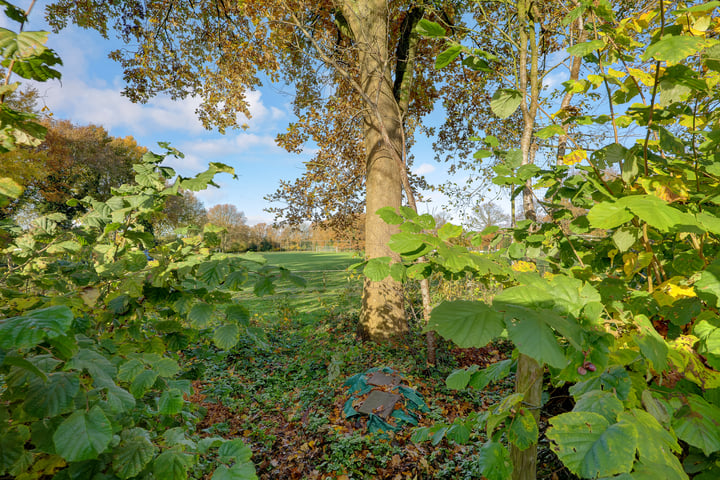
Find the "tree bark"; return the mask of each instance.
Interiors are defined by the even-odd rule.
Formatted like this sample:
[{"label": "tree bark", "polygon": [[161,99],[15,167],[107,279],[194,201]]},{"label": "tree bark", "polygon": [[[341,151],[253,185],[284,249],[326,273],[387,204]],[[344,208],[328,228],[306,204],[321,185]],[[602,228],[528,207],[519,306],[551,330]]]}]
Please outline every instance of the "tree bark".
[{"label": "tree bark", "polygon": [[[351,29],[359,52],[360,70],[360,86],[364,95],[372,101],[364,117],[364,142],[366,150],[366,258],[390,257],[398,259],[388,246],[391,235],[398,231],[397,227],[386,224],[375,212],[382,207],[400,207],[402,200],[401,173],[398,168],[392,147],[401,152],[403,139],[401,119],[394,95],[389,65],[387,18],[387,3],[383,0],[367,0],[359,1],[345,0],[340,8]],[[408,332],[408,325],[404,310],[402,285],[390,277],[376,283],[366,279],[363,290],[362,307],[358,331],[363,338],[380,342],[399,337]],[[388,145],[383,136],[383,131],[392,144]]]},{"label": "tree bark", "polygon": [[[533,139],[535,120],[539,104],[540,89],[538,71],[538,46],[534,21],[529,14],[531,5],[529,0],[517,0],[519,40],[519,83],[522,100],[520,106],[523,118],[523,130],[521,140],[523,164],[528,164],[534,161]],[[541,403],[543,367],[533,359],[521,354],[518,360],[516,376],[516,392],[524,393],[524,405],[532,409],[537,421],[538,409]],[[513,464],[513,480],[536,480],[537,443],[522,451],[512,443],[511,448],[511,457]],[[529,179],[523,190],[523,207],[525,218],[536,221],[536,213],[533,198],[532,183]],[[528,73],[528,62],[530,69]]]},{"label": "tree bark", "polygon": [[[568,139],[568,131],[569,125],[563,123],[562,127],[565,133],[559,136],[556,158],[556,165],[562,165]],[[573,56],[570,71],[569,79],[577,81],[582,63],[582,56]],[[587,35],[584,29],[584,21],[582,16],[575,21],[578,31],[578,37],[576,43],[580,43],[586,40]],[[573,93],[570,89],[563,97],[560,107],[560,111],[568,109],[573,97]]]},{"label": "tree bark", "polygon": [[[539,410],[541,403],[543,381],[543,368],[533,359],[523,354],[519,355],[516,376],[516,392],[524,393],[523,407],[530,409],[537,423],[539,416]],[[511,446],[511,458],[513,466],[512,480],[536,480],[537,445],[535,444],[525,450],[521,450],[514,445]]]}]

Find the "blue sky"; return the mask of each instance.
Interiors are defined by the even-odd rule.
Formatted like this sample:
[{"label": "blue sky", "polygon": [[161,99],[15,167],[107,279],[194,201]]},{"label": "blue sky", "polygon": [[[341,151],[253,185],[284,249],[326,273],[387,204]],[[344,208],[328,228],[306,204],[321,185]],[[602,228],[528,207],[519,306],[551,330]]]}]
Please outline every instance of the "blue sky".
[{"label": "blue sky", "polygon": [[[247,215],[249,224],[272,221],[272,215],[264,211],[269,205],[262,197],[275,191],[281,179],[292,180],[303,173],[302,162],[311,159],[312,144],[300,155],[288,153],[274,144],[275,136],[286,129],[293,116],[287,91],[280,86],[270,86],[248,93],[252,118],[247,120],[248,130],[228,130],[225,135],[205,130],[194,113],[199,101],[191,98],[179,102],[160,95],[146,104],[134,104],[120,94],[124,86],[120,66],[106,57],[120,42],[104,39],[95,32],[70,26],[57,35],[51,34],[48,43],[62,58],[64,64],[60,69],[63,79],[36,85],[44,103],[56,118],[69,120],[78,125],[102,125],[113,136],[132,136],[142,145],[159,152],[158,141],[168,141],[186,155],[184,159],[169,162],[180,174],[187,175],[201,171],[211,160],[233,165],[240,179],[235,180],[226,175],[218,179],[219,189],[212,188],[198,195],[206,207],[224,203],[234,204]],[[420,140],[413,149],[415,161],[414,171],[425,174],[430,183],[440,183],[447,177],[442,170],[444,166],[434,162],[429,140]],[[42,19],[46,1],[37,1],[25,30],[49,30]],[[446,202],[440,193],[423,192],[430,201],[418,207],[423,211],[440,211]],[[1,16],[1,26],[17,31],[17,26]],[[24,8],[28,1],[16,2]]]}]

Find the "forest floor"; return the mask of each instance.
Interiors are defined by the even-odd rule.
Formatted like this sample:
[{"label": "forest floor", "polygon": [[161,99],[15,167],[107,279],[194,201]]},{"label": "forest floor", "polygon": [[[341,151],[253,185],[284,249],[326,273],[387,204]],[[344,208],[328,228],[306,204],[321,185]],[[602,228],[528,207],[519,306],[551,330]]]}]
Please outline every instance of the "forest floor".
[{"label": "forest floor", "polygon": [[[424,335],[419,334],[419,325],[413,325],[414,332],[401,344],[383,346],[360,342],[355,333],[361,288],[361,279],[349,277],[344,268],[358,260],[347,254],[284,254],[268,254],[269,262],[279,263],[309,280],[305,289],[280,284],[274,296],[248,300],[253,325],[264,328],[267,337],[258,342],[246,339],[229,352],[220,352],[208,345],[200,345],[187,352],[186,359],[195,390],[192,400],[205,416],[197,428],[200,435],[217,435],[228,438],[242,437],[251,447],[260,479],[457,479],[482,478],[477,465],[479,448],[485,440],[482,431],[473,431],[467,445],[458,445],[449,441],[413,443],[410,439],[413,429],[407,426],[396,432],[369,433],[366,418],[346,418],[343,408],[349,397],[348,387],[343,385],[347,378],[370,369],[388,367],[402,376],[403,382],[421,395],[429,409],[420,415],[419,426],[431,426],[437,422],[451,423],[457,418],[490,408],[512,390],[512,377],[481,390],[454,391],[446,388],[445,379],[453,369],[473,364],[483,367],[506,358],[511,352],[511,346],[502,342],[478,349],[460,349],[440,340],[437,365],[428,367],[425,360]],[[547,440],[540,439],[538,478],[571,479],[547,447]]]}]

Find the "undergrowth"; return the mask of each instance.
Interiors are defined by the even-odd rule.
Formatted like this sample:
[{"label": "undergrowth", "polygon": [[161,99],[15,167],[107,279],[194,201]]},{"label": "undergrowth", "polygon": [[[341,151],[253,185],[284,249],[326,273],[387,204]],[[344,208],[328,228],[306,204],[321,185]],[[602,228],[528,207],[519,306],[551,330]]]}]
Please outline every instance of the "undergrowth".
[{"label": "undergrowth", "polygon": [[[356,336],[357,312],[350,301],[340,302],[331,310],[300,311],[289,296],[276,296],[275,306],[252,320],[266,332],[265,343],[241,342],[229,352],[218,351],[210,345],[198,347],[186,356],[188,364],[194,366],[196,394],[193,400],[208,412],[198,428],[201,434],[243,438],[253,449],[253,457],[260,479],[311,479],[432,478],[447,479],[482,478],[475,465],[478,453],[477,445],[458,445],[444,440],[435,446],[427,442],[416,444],[410,440],[411,427],[384,437],[367,433],[362,422],[344,418],[342,406],[349,396],[343,384],[346,378],[374,367],[389,367],[398,372],[422,395],[431,410],[420,418],[420,426],[430,426],[437,422],[448,422],[491,407],[512,390],[512,378],[479,392],[450,390],[445,385],[445,378],[454,368],[472,363],[487,365],[507,357],[513,348],[502,341],[482,349],[455,349],[441,341],[438,366],[426,366],[424,338],[417,325],[405,342],[387,346],[360,342]],[[347,290],[354,288],[351,283],[338,297],[347,300],[352,297]],[[483,432],[472,432],[480,445]],[[557,469],[548,465],[548,473]]]}]

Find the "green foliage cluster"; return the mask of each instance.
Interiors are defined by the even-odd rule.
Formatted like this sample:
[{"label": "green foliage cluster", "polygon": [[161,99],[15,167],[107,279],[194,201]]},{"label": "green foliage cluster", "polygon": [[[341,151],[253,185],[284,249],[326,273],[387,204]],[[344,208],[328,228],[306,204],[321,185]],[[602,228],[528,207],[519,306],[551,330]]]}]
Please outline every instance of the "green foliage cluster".
[{"label": "green foliage cluster", "polygon": [[[134,167],[135,181],[116,188],[105,202],[90,197],[69,200],[69,206],[82,205],[87,213],[73,220],[58,212],[39,217],[31,229],[24,230],[7,220],[0,225],[0,475],[21,479],[151,478],[185,479],[204,475],[215,466],[212,479],[256,479],[251,450],[240,440],[227,441],[217,436],[198,440],[189,435],[198,421],[197,411],[184,397],[192,393],[190,380],[180,379],[179,352],[200,334],[210,335],[218,349],[232,348],[242,336],[259,339],[263,332],[250,326],[248,310],[236,301],[232,293],[252,281],[257,295],[273,292],[273,276],[293,278],[285,269],[263,266],[264,259],[231,257],[214,253],[223,230],[208,224],[203,231],[181,230],[172,242],[157,244],[150,227],[169,199],[186,190],[196,191],[208,188],[217,173],[234,173],[232,168],[216,163],[193,178],[176,177],[174,170],[161,165],[166,156],[183,154],[163,143],[166,154],[147,153]],[[23,77],[41,81],[60,76],[51,66],[61,61],[45,46],[46,32],[13,32],[0,28],[0,43],[5,67]],[[7,152],[21,145],[38,145],[45,130],[31,121],[33,116],[15,112],[4,104],[0,113],[2,149]],[[0,202],[20,196],[21,188],[9,178],[0,179]],[[26,13],[3,1],[6,15],[22,25],[27,21]],[[14,84],[0,88],[2,98],[19,86]]]},{"label": "green foliage cluster", "polygon": [[[36,31],[21,31],[17,33],[5,28],[0,28],[0,53],[2,66],[9,70],[4,82],[0,87],[0,153],[11,151],[19,146],[35,146],[41,143],[47,129],[35,121],[35,115],[16,110],[8,106],[4,101],[5,97],[16,91],[20,84],[19,82],[9,83],[10,73],[14,73],[23,78],[41,82],[54,78],[60,78],[60,73],[52,67],[63,63],[54,51],[44,45],[48,38],[48,32]],[[0,207],[6,205],[10,200],[18,197],[22,192],[22,187],[11,179],[2,177],[0,181]],[[7,1],[1,1],[0,6],[9,20],[23,25],[28,19],[25,12]]]},{"label": "green foliage cluster", "polygon": [[[235,300],[233,293],[250,282],[257,294],[273,292],[273,276],[288,276],[287,270],[263,266],[261,258],[230,257],[212,252],[219,241],[215,227],[207,226],[204,232],[184,232],[173,242],[158,245],[144,225],[164,207],[164,200],[183,188],[198,190],[206,187],[218,172],[233,173],[229,167],[215,163],[194,178],[175,177],[173,170],[160,165],[166,156],[148,153],[136,167],[136,183],[123,185],[105,202],[83,198],[87,211],[68,231],[58,226],[66,219],[57,213],[38,218],[34,230],[7,229],[10,238],[2,249],[4,261],[0,269],[0,340],[0,378],[4,387],[0,396],[0,474],[8,473],[17,478],[90,478],[102,474],[109,478],[188,478],[195,467],[220,462],[212,477],[218,479],[255,478],[250,449],[239,440],[227,441],[215,436],[197,441],[189,437],[199,415],[183,397],[192,393],[190,381],[179,379],[178,353],[200,334],[210,335],[218,349],[232,348],[241,336],[262,339],[262,331],[249,325],[249,311]],[[167,153],[180,154],[166,145]]]},{"label": "green foliage cluster", "polygon": [[[632,146],[613,143],[595,151],[584,164],[562,165],[543,169],[534,165],[515,166],[513,152],[494,152],[508,158],[508,164],[496,167],[495,184],[513,186],[513,198],[521,192],[529,179],[546,191],[542,204],[550,217],[544,222],[522,221],[511,231],[515,243],[493,255],[477,253],[471,245],[481,245],[483,235],[446,224],[434,235],[432,218],[406,209],[377,211],[387,222],[399,225],[401,232],[392,237],[391,247],[404,261],[389,265],[389,258],[367,261],[363,271],[372,281],[390,275],[399,280],[425,278],[437,271],[450,279],[471,276],[504,289],[487,302],[460,300],[445,302],[434,309],[428,328],[462,347],[481,346],[504,334],[515,344],[518,354],[532,358],[548,371],[553,385],[570,384],[574,410],[554,416],[546,433],[554,451],[569,470],[582,478],[718,478],[720,451],[720,197],[720,112],[715,107],[720,99],[720,41],[702,33],[719,25],[714,13],[720,2],[709,2],[671,12],[652,10],[640,18],[617,21],[608,2],[581,1],[566,21],[585,15],[595,38],[572,48],[602,73],[565,85],[578,94],[606,86],[612,105],[624,105],[648,90],[650,102],[625,105],[624,114],[572,117],[562,120],[571,126],[610,123],[619,128],[634,126],[647,133]],[[469,430],[484,427],[488,436],[479,459],[483,475],[492,480],[509,478],[513,467],[506,444],[511,442],[522,451],[538,441],[538,425],[520,390],[504,399],[492,410],[455,423],[418,430],[415,439],[439,441],[444,435],[461,443]],[[482,387],[510,371],[509,363],[479,371],[475,367],[453,373],[446,381],[452,388]],[[645,71],[632,68],[620,75],[604,68],[638,57],[650,62]],[[502,91],[494,97],[496,113],[502,117],[514,110],[514,96]],[[550,125],[536,134],[542,139],[565,133],[559,125]],[[424,24],[430,35],[441,36],[443,32]]]}]

